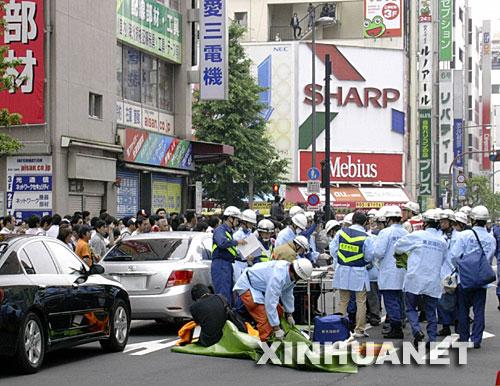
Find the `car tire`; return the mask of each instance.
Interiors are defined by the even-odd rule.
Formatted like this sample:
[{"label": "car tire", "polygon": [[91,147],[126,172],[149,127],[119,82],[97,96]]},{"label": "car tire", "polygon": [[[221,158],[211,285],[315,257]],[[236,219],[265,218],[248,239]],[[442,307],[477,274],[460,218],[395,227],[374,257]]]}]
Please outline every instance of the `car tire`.
[{"label": "car tire", "polygon": [[130,330],[130,313],[126,304],[123,300],[117,299],[114,305],[110,320],[110,334],[109,338],[100,341],[101,346],[105,352],[119,352],[123,351],[127,344]]},{"label": "car tire", "polygon": [[29,374],[36,373],[42,365],[45,352],[45,343],[44,326],[37,315],[33,312],[29,312],[23,322],[19,334],[15,359],[18,368],[22,373]]}]

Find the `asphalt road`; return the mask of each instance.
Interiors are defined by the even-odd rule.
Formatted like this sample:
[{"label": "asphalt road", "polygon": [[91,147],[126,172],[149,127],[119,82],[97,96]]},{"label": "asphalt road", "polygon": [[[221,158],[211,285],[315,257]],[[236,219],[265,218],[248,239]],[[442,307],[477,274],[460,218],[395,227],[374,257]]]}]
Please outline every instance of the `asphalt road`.
[{"label": "asphalt road", "polygon": [[[43,385],[101,386],[114,385],[174,385],[233,386],[310,385],[319,386],[323,385],[356,386],[368,385],[399,386],[441,385],[494,386],[497,373],[500,369],[500,313],[497,309],[497,299],[493,288],[489,289],[486,320],[486,329],[489,337],[483,341],[481,350],[468,350],[468,364],[460,366],[452,358],[452,366],[423,366],[393,366],[388,364],[359,368],[358,374],[320,373],[306,372],[270,365],[260,366],[255,364],[250,360],[242,360],[196,356],[172,353],[170,348],[176,338],[177,326],[159,325],[153,322],[138,321],[133,323],[129,344],[124,353],[110,354],[103,354],[98,344],[91,344],[48,354],[45,359],[45,364],[41,371],[34,375],[20,376],[1,362],[0,367],[0,385],[16,386]],[[369,329],[370,340],[381,341],[381,327]],[[405,335],[410,337],[409,329]]]}]

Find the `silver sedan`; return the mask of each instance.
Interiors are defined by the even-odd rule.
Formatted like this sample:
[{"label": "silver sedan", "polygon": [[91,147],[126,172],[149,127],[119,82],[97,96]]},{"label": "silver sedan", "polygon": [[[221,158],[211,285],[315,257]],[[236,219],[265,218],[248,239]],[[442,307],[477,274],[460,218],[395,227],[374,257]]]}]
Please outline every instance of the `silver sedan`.
[{"label": "silver sedan", "polygon": [[211,262],[212,234],[208,233],[188,232],[159,232],[133,236],[121,241],[106,254],[100,264],[104,266],[107,276],[121,283],[129,293],[131,307],[132,319],[153,319],[159,321],[167,321],[190,317],[189,308],[192,302],[190,293],[193,285],[199,283],[211,286],[210,268]]}]

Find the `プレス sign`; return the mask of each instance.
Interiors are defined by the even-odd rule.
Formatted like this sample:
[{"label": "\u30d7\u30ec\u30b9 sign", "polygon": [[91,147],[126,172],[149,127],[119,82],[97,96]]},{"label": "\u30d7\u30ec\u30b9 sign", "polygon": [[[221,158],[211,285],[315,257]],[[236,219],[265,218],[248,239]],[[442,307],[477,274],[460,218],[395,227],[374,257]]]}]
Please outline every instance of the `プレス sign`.
[{"label": "\u30d7\u30ec\u30b9 sign", "polygon": [[228,96],[228,37],[226,11],[226,0],[201,0],[200,31],[200,100],[226,100]]},{"label": "\u30d7\u30ec\u30b9 sign", "polygon": [[176,63],[182,63],[182,15],[178,12],[166,7],[154,0],[117,0],[117,35],[118,39],[133,46],[158,56]]},{"label": "\u30d7\u30ec\u30b9 sign", "polygon": [[38,0],[24,1],[20,0],[5,1],[5,13],[0,7],[0,16],[5,22],[5,32],[0,35],[0,42],[8,46],[6,61],[21,61],[21,66],[7,69],[6,76],[11,77],[14,81],[16,88],[0,92],[0,108],[7,108],[9,112],[22,114],[22,124],[41,124],[45,123],[44,106],[44,83],[45,79],[44,68],[44,0]]},{"label": "\u30d7\u30ec\u30b9 sign", "polygon": [[422,199],[424,203],[424,196],[432,196],[432,141],[431,118],[431,110],[419,110],[419,125],[420,132],[419,155],[419,195]]},{"label": "\u30d7\u30ec\u30b9 sign", "polygon": [[439,23],[439,60],[444,62],[445,61],[452,61],[452,27],[453,5],[453,0],[439,0],[439,12],[440,16]]}]

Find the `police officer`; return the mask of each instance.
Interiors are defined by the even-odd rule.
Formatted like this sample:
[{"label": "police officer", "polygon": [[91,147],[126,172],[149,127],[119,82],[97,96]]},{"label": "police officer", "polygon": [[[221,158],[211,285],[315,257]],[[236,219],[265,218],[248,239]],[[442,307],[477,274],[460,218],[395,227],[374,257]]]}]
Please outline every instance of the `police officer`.
[{"label": "police officer", "polygon": [[220,294],[226,297],[228,304],[233,305],[232,286],[233,288],[233,268],[232,264],[237,257],[238,253],[236,246],[246,244],[246,240],[239,240],[237,241],[233,239],[233,232],[237,227],[241,213],[239,209],[233,206],[228,206],[223,213],[223,223],[214,230],[213,237],[211,276],[215,293]]},{"label": "police officer", "polygon": [[458,211],[456,212],[455,213],[455,222],[454,227],[457,232],[461,232],[466,229],[468,228],[468,218],[466,214],[462,212]]},{"label": "police officer", "polygon": [[260,262],[265,262],[270,261],[274,248],[273,242],[270,237],[274,234],[275,228],[274,223],[267,219],[262,219],[257,225],[257,229],[258,239],[261,243],[264,248],[262,252],[261,256],[255,258],[253,262],[254,264]]},{"label": "police officer", "polygon": [[[485,324],[485,309],[487,290],[487,286],[480,288],[463,288],[460,282],[460,267],[458,270],[459,282],[457,290],[458,302],[458,317],[460,341],[467,342],[471,338],[475,348],[480,348]],[[473,228],[462,232],[453,246],[450,253],[453,264],[457,264],[458,259],[462,259],[466,260],[478,254],[484,254],[491,265],[496,249],[496,240],[485,228],[487,222],[489,218],[489,212],[487,208],[483,206],[476,206],[471,210],[470,217],[472,221]],[[469,312],[471,307],[473,308],[474,317],[471,334],[469,320]]]},{"label": "police officer", "polygon": [[420,300],[423,305],[427,320],[428,345],[436,340],[437,332],[437,305],[442,293],[441,270],[446,258],[447,246],[438,229],[440,218],[439,210],[431,209],[423,214],[424,230],[416,231],[401,238],[396,242],[394,249],[396,256],[408,255],[407,264],[407,270],[403,286],[405,296],[407,317],[411,325],[415,346],[426,337],[421,330],[417,308]]},{"label": "police officer", "polygon": [[340,298],[340,312],[346,316],[351,292],[355,292],[356,308],[356,323],[354,336],[357,338],[368,337],[365,331],[366,319],[366,295],[370,288],[369,276],[366,266],[373,258],[373,239],[366,232],[364,227],[367,222],[367,217],[363,212],[359,211],[353,214],[353,225],[338,231],[330,245],[330,253],[336,262],[336,267],[333,284],[333,288],[338,289]]},{"label": "police officer", "polygon": [[403,205],[404,217],[403,215],[404,221],[403,227],[409,232],[411,232],[423,229],[423,222],[422,217],[420,214],[420,208],[419,204],[415,202],[410,201]]},{"label": "police officer", "polygon": [[398,206],[388,206],[384,212],[384,216],[387,220],[388,227],[380,231],[375,241],[375,246],[374,255],[379,267],[378,287],[382,295],[388,317],[390,321],[390,329],[384,336],[391,339],[402,339],[404,336],[402,328],[402,317],[404,314],[402,298],[402,290],[406,272],[402,269],[396,266],[396,260],[394,256],[394,248],[395,242],[409,233],[401,226],[402,212]]},{"label": "police officer", "polygon": [[294,215],[291,220],[291,224],[279,232],[275,243],[275,247],[285,244],[293,240],[298,235],[307,228],[307,219],[304,213],[299,213]]},{"label": "police officer", "polygon": [[[446,209],[440,213],[440,227],[442,235],[447,244],[447,257],[445,263],[442,268],[441,273],[442,278],[449,276],[454,272],[454,267],[451,261],[451,256],[450,251],[455,243],[459,233],[455,229],[456,217],[452,209]],[[438,304],[438,321],[443,327],[438,333],[439,336],[446,336],[451,335],[450,325],[453,325],[456,319],[456,293],[451,293],[443,292],[442,296]]]}]

